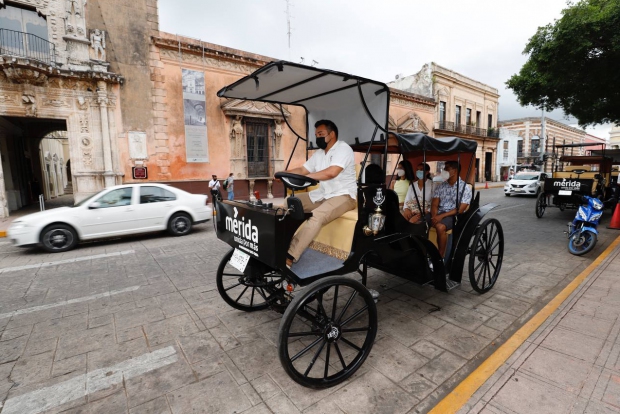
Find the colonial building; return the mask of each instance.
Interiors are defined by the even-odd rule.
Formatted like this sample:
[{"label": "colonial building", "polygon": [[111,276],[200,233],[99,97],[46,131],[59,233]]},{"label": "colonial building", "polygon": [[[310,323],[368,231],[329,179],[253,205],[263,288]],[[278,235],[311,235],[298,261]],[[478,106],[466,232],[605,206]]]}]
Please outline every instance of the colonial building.
[{"label": "colonial building", "polygon": [[610,131],[609,146],[613,149],[620,149],[620,126],[613,126],[611,130]]},{"label": "colonial building", "polygon": [[[275,59],[158,31],[157,0],[18,0],[0,10],[0,40],[3,46],[0,59],[0,151],[4,176],[0,171],[0,216],[6,216],[9,211],[34,202],[39,194],[52,199],[73,187],[76,202],[113,184],[151,181],[168,183],[195,193],[208,193],[208,181],[213,173],[224,179],[231,171],[235,177],[235,196],[245,200],[258,189],[263,197],[282,195],[282,189],[273,183],[274,172],[285,169],[292,152],[291,166],[301,165],[308,153],[302,144],[294,148],[296,137],[293,131],[306,135],[305,113],[302,108],[217,98],[218,90]],[[433,97],[392,89],[389,128],[399,132],[432,132],[436,104]],[[39,152],[41,139],[51,133],[66,140],[68,153],[50,160],[50,151]],[[21,202],[9,205],[7,191]],[[11,40],[14,32],[18,33],[19,41]],[[394,162],[390,159],[388,166],[393,170]],[[25,21],[37,21],[34,27]]]},{"label": "colonial building", "polygon": [[[542,124],[542,118],[538,117],[524,118],[500,121],[498,126],[509,130],[516,131],[518,135],[517,164],[521,166],[527,166],[531,168],[541,168],[546,171],[550,171],[552,164],[552,160],[553,156],[558,157],[562,155],[583,155],[585,150],[582,148],[562,148],[557,151],[553,152],[553,146],[558,145],[584,143],[586,134],[584,130],[567,125],[549,118],[545,118],[545,137],[542,136],[541,128]],[[549,157],[547,162],[543,167],[542,160],[545,154]]]},{"label": "colonial building", "polygon": [[517,131],[511,130],[504,128],[499,128],[499,138],[496,168],[495,174],[499,177],[500,180],[505,181],[508,179],[512,172],[516,172],[518,149],[519,136]]},{"label": "colonial building", "polygon": [[424,65],[418,73],[405,77],[401,77],[388,84],[390,87],[434,99],[437,103],[432,124],[432,135],[437,138],[455,136],[474,140],[478,142],[478,148],[476,162],[476,181],[489,181],[498,179],[496,172],[497,148],[499,137],[499,132],[497,128],[499,94],[497,89],[432,62]]}]

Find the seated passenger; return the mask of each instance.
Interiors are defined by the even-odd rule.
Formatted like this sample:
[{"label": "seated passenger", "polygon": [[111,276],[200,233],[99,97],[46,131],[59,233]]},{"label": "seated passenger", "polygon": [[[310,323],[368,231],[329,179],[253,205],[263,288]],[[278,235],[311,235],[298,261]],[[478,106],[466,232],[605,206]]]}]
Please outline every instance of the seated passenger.
[{"label": "seated passenger", "polygon": [[354,155],[353,151],[347,143],[338,140],[338,128],[331,120],[320,120],[315,123],[315,129],[316,143],[319,148],[303,166],[290,170],[286,172],[307,176],[320,182],[319,188],[306,193],[297,193],[296,195],[301,201],[305,212],[313,212],[312,218],[308,219],[304,226],[292,239],[288,250],[286,263],[289,268],[302,254],[319,232],[322,226],[330,222],[356,207],[357,188]]},{"label": "seated passenger", "polygon": [[[445,253],[447,242],[447,231],[453,229],[455,216],[466,211],[472,198],[472,191],[460,177],[460,166],[458,162],[454,161],[447,161],[445,165],[442,175],[445,181],[439,184],[434,191],[431,209],[431,224],[436,229],[437,235],[438,250],[442,257],[445,257]],[[458,201],[457,198],[457,188],[458,190]]]},{"label": "seated passenger", "polygon": [[433,183],[430,178],[430,166],[425,163],[420,163],[416,169],[416,180],[410,185],[406,194],[403,211],[403,215],[410,223],[418,223],[422,222],[424,217],[426,222],[430,221],[430,216],[433,191]]},{"label": "seated passenger", "polygon": [[415,179],[412,172],[412,168],[411,163],[407,160],[403,160],[399,162],[396,172],[398,176],[397,180],[392,182],[392,188],[398,196],[399,201],[399,205],[401,209],[403,208],[407,192],[410,187],[410,185]]}]

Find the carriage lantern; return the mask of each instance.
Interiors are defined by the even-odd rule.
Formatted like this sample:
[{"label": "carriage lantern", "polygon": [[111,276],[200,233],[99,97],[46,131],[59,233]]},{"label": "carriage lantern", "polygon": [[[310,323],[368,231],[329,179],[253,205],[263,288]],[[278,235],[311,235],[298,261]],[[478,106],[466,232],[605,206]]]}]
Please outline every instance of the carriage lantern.
[{"label": "carriage lantern", "polygon": [[381,206],[377,206],[373,214],[369,214],[368,221],[368,225],[364,226],[363,231],[366,236],[375,235],[375,236],[384,228],[386,216],[383,213],[380,207]]}]

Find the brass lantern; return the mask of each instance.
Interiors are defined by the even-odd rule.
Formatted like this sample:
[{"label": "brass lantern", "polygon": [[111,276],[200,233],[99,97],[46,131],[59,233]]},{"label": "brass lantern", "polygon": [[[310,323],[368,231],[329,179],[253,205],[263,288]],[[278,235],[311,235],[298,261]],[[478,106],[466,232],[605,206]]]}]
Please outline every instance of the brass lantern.
[{"label": "brass lantern", "polygon": [[368,221],[368,225],[364,226],[363,231],[366,236],[370,236],[371,234],[375,236],[384,228],[386,216],[383,213],[380,207],[381,206],[377,206],[373,214],[369,214]]}]

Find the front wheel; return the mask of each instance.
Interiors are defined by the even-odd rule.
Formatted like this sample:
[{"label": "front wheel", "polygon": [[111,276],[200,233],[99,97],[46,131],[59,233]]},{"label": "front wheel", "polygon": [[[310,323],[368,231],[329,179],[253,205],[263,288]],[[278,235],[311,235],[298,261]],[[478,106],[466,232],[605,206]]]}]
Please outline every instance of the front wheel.
[{"label": "front wheel", "polygon": [[547,206],[547,200],[545,192],[541,192],[538,197],[537,199],[536,206],[536,217],[538,218],[542,218],[545,212],[545,210]]},{"label": "front wheel", "polygon": [[287,373],[294,381],[304,386],[317,389],[331,387],[345,381],[359,369],[371,351],[377,331],[377,309],[371,294],[360,282],[344,277],[336,276],[322,279],[311,284],[296,296],[287,309],[281,322],[278,337],[278,350],[280,362]]},{"label": "front wheel", "polygon": [[55,253],[64,252],[72,249],[78,244],[78,236],[75,230],[71,226],[64,224],[54,224],[47,227],[41,232],[40,241],[44,250],[51,253]]},{"label": "front wheel", "polygon": [[190,216],[184,213],[177,213],[170,218],[168,225],[168,230],[171,235],[176,237],[181,236],[188,234],[191,230],[192,226],[192,220]]},{"label": "front wheel", "polygon": [[476,231],[473,243],[470,250],[469,267],[469,276],[471,285],[473,289],[480,293],[486,293],[493,287],[496,282],[499,275],[503,259],[504,241],[502,226],[498,220],[493,218],[483,222]]},{"label": "front wheel", "polygon": [[589,252],[595,247],[597,240],[597,235],[589,230],[585,230],[579,231],[569,237],[568,245],[568,249],[571,254],[579,256],[585,254]]}]

